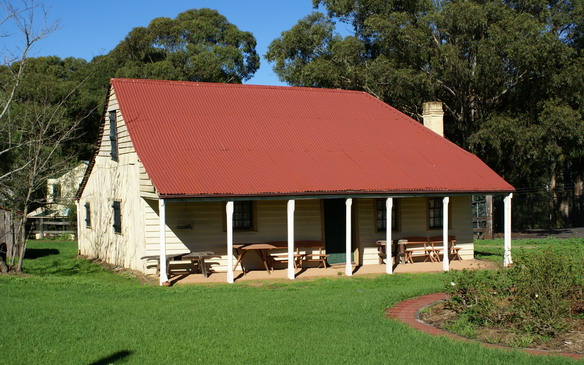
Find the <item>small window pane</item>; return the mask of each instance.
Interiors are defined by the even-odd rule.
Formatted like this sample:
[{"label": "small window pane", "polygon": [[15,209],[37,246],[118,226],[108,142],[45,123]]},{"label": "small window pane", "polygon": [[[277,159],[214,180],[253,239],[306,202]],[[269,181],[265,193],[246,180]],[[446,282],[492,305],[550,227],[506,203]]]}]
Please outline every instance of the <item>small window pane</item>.
[{"label": "small window pane", "polygon": [[253,206],[251,201],[238,201],[234,203],[233,226],[234,229],[245,229],[249,230],[253,229]]},{"label": "small window pane", "polygon": [[61,185],[59,184],[53,184],[52,187],[52,193],[53,201],[57,201],[61,199]]},{"label": "small window pane", "polygon": [[428,213],[429,215],[429,229],[438,229],[443,227],[443,202],[441,198],[430,198],[428,203],[429,209]]},{"label": "small window pane", "polygon": [[[376,199],[376,227],[377,231],[386,231],[386,199]],[[392,210],[392,230],[396,230],[398,226],[397,208],[398,204],[398,200],[394,199]]]}]

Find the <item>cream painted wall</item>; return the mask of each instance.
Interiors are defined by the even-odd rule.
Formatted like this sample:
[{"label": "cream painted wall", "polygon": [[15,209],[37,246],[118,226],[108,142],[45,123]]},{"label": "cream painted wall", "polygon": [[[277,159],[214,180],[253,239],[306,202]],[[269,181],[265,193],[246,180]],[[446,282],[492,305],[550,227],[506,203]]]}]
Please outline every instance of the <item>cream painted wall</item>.
[{"label": "cream painted wall", "polygon": [[[227,254],[226,245],[226,234],[224,226],[225,218],[225,202],[181,202],[177,203],[167,200],[166,209],[167,228],[166,232],[167,248],[167,253],[180,253],[192,251],[212,251],[221,256],[209,261],[214,271],[226,271]],[[283,241],[287,240],[287,213],[286,206],[287,200],[263,200],[255,202],[255,212],[257,216],[257,231],[234,231],[234,243],[252,243],[256,242]],[[295,212],[295,240],[322,240],[321,233],[320,200],[297,200]],[[156,255],[159,251],[159,234],[158,201],[148,199],[145,210],[147,255]],[[253,252],[245,256],[245,267],[259,267],[259,261]],[[147,273],[153,273],[154,269],[149,267]]]},{"label": "cream painted wall", "polygon": [[[442,235],[442,230],[429,230],[427,219],[427,198],[423,197],[393,199],[399,203],[398,214],[398,229],[392,233],[394,240],[409,236],[431,236]],[[450,198],[450,220],[449,235],[456,235],[457,245],[461,247],[460,254],[463,259],[472,259],[474,255],[471,196],[456,196]],[[378,264],[377,249],[375,245],[376,240],[385,240],[385,232],[377,232],[375,225],[375,199],[358,199],[359,236],[360,252],[363,258],[361,264]]]},{"label": "cream painted wall", "polygon": [[[144,270],[144,264],[140,257],[144,255],[145,249],[144,226],[144,211],[145,201],[140,197],[139,174],[141,165],[131,143],[130,139],[116,100],[113,88],[109,98],[107,110],[118,110],[117,119],[119,154],[118,161],[113,161],[110,156],[109,123],[109,116],[106,112],[104,129],[95,163],[79,202],[79,249],[81,254],[89,257],[101,259],[109,263],[133,269]],[[121,204],[121,222],[122,230],[121,234],[115,233],[113,226],[113,210],[112,205],[114,200],[119,200]],[[86,227],[86,216],[85,203],[90,203],[91,227]]]}]

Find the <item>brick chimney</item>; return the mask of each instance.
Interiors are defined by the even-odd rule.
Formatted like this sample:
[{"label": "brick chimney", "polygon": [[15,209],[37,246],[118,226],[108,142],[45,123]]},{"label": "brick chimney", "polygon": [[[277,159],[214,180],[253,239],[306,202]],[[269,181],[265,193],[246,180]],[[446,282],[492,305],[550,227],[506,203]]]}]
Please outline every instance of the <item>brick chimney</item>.
[{"label": "brick chimney", "polygon": [[423,122],[424,126],[425,126],[441,136],[444,136],[443,121],[444,112],[443,111],[442,102],[427,102],[423,104]]}]

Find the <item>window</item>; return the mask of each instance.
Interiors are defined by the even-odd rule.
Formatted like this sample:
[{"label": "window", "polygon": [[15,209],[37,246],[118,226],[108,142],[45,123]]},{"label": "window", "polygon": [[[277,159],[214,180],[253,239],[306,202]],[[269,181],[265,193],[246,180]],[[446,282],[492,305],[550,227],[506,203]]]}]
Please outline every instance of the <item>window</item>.
[{"label": "window", "polygon": [[473,225],[473,229],[482,229],[486,228],[487,218],[486,200],[486,196],[480,195],[473,195],[471,199],[472,203]]},{"label": "window", "polygon": [[59,184],[52,184],[52,199],[53,201],[57,201],[61,199],[61,185]]},{"label": "window", "polygon": [[439,229],[443,228],[443,202],[442,198],[428,198],[428,223],[429,229]]},{"label": "window", "polygon": [[121,221],[121,210],[120,205],[121,205],[119,201],[114,201],[112,206],[113,210],[113,222],[114,232],[116,233],[120,233],[122,232]]},{"label": "window", "polygon": [[[376,217],[376,230],[379,232],[386,230],[386,199],[375,199]],[[392,215],[392,230],[397,230],[398,224],[398,209],[399,201],[395,199],[393,200]]]},{"label": "window", "polygon": [[116,112],[114,109],[113,111],[109,111],[110,131],[110,136],[111,150],[110,154],[113,161],[118,161],[118,148],[117,125],[117,121]]},{"label": "window", "polygon": [[234,201],[233,225],[233,229],[238,230],[253,230],[254,226],[253,201]]},{"label": "window", "polygon": [[91,214],[90,203],[88,202],[86,203],[85,204],[85,223],[87,228],[91,228]]}]

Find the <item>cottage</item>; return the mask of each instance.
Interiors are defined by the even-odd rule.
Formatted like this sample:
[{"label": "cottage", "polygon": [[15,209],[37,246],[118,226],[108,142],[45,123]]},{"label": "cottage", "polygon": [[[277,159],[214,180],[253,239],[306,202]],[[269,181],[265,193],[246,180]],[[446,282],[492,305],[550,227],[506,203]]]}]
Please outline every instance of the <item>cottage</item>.
[{"label": "cottage", "polygon": [[[462,259],[473,258],[473,236],[471,210],[471,194],[505,194],[506,230],[506,263],[510,263],[510,200],[514,189],[474,155],[458,147],[441,136],[442,112],[440,103],[425,105],[427,127],[364,92],[323,89],[124,79],[112,79],[99,144],[78,192],[79,250],[83,254],[115,264],[149,273],[153,270],[143,256],[198,251],[212,251],[219,256],[210,263],[212,270],[227,272],[227,282],[233,282],[234,262],[233,244],[287,241],[288,277],[294,279],[293,254],[296,241],[323,241],[329,263],[344,263],[346,275],[351,275],[353,266],[379,263],[375,241],[382,239],[391,242],[403,237],[418,236],[456,236]],[[160,283],[168,282],[165,265],[160,266]],[[386,260],[388,274],[392,272],[392,259]],[[442,264],[448,271],[448,254]]]},{"label": "cottage", "polygon": [[[74,231],[68,229],[74,228],[69,219],[71,214],[70,210],[74,202],[75,195],[78,190],[86,171],[88,163],[87,161],[83,161],[75,167],[59,176],[47,179],[46,194],[44,204],[28,214],[27,217],[32,226],[36,227],[35,234],[35,238],[39,239],[49,235],[66,234],[73,234]],[[46,226],[54,229],[45,229]]]}]

